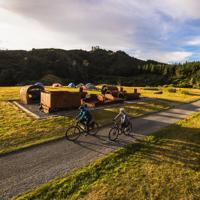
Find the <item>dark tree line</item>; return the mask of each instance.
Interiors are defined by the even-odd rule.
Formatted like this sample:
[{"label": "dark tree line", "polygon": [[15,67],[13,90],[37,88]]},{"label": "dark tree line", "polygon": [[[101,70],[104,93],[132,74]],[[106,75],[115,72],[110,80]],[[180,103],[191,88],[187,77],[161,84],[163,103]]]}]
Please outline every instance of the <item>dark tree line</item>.
[{"label": "dark tree line", "polygon": [[81,82],[108,83],[118,83],[128,85],[138,85],[142,86],[149,85],[157,85],[174,84],[175,86],[186,87],[200,87],[200,62],[192,62],[181,64],[172,65],[161,63],[151,60],[145,61],[131,57],[123,51],[119,51],[115,52],[98,49],[91,51],[75,50],[47,49],[33,49],[30,51],[22,51],[0,50],[0,85],[6,85],[29,84],[38,81],[42,81],[47,84],[51,84],[53,82],[58,81],[66,84],[71,81],[77,83]]}]

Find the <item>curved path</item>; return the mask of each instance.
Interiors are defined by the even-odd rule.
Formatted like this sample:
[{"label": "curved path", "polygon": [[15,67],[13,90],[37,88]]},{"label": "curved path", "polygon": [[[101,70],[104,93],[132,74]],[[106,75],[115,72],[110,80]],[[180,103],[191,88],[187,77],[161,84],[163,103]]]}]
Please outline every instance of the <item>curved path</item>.
[{"label": "curved path", "polygon": [[88,164],[91,161],[132,141],[136,138],[156,131],[190,115],[197,111],[200,111],[200,101],[192,103],[179,105],[175,108],[163,111],[138,118],[133,120],[133,127],[136,137],[132,138],[124,136],[120,136],[120,139],[114,143],[108,141],[107,138],[109,127],[105,128],[102,128],[97,136],[81,136],[76,143],[71,142],[64,139],[57,141],[37,146],[18,152],[9,154],[4,156],[0,156],[0,200],[7,199],[22,192],[32,189],[38,185],[49,181],[57,177],[62,176],[66,173],[72,170]]}]

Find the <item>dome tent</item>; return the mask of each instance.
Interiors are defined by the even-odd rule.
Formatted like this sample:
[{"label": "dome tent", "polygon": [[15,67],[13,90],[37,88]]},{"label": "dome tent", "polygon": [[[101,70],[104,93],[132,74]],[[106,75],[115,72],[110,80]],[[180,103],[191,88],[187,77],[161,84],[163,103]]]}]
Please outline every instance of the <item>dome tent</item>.
[{"label": "dome tent", "polygon": [[52,86],[52,87],[56,88],[54,87],[62,87],[62,84],[58,83],[53,83]]},{"label": "dome tent", "polygon": [[72,83],[72,82],[68,84],[68,87],[75,88],[76,87],[74,83]]},{"label": "dome tent", "polygon": [[42,88],[44,88],[44,84],[40,82],[37,82],[33,85],[38,86]]},{"label": "dome tent", "polygon": [[85,85],[87,89],[94,90],[96,89],[96,86],[95,85],[91,83],[88,83]]},{"label": "dome tent", "polygon": [[83,87],[85,85],[82,83],[78,83],[80,84],[76,85],[77,88]]}]

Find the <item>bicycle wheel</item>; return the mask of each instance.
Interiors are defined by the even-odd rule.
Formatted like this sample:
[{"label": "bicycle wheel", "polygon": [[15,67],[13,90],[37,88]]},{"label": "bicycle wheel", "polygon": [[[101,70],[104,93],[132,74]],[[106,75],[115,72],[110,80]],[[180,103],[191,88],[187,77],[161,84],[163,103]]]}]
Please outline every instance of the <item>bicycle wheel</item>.
[{"label": "bicycle wheel", "polygon": [[89,128],[89,134],[92,135],[96,135],[99,129],[99,124],[96,122],[92,122]]},{"label": "bicycle wheel", "polygon": [[65,135],[67,139],[73,141],[77,139],[81,134],[81,132],[78,126],[73,126],[69,127],[66,131],[66,134]]},{"label": "bicycle wheel", "polygon": [[119,129],[116,127],[112,127],[109,132],[109,136],[108,134],[109,140],[114,141],[118,138],[119,133]]}]

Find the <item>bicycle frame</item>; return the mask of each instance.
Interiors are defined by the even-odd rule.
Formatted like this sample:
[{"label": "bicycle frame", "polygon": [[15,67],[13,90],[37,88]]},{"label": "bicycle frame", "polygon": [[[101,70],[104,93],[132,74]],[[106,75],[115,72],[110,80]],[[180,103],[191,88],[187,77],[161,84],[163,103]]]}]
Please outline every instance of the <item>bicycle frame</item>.
[{"label": "bicycle frame", "polygon": [[116,121],[114,121],[114,125],[111,127],[114,127],[118,129],[119,130],[119,134],[121,134],[125,133],[125,128],[121,127],[121,126],[120,122]]},{"label": "bicycle frame", "polygon": [[121,134],[125,131],[124,130],[121,126],[120,122],[114,121],[114,125],[111,127],[116,128],[119,130],[119,134]]},{"label": "bicycle frame", "polygon": [[[78,121],[75,122],[75,126],[77,126],[80,130],[85,131],[86,131],[86,126],[88,125],[83,124]],[[83,128],[83,126],[84,126],[84,127]]]},{"label": "bicycle frame", "polygon": [[[90,127],[94,121],[92,121],[87,125],[82,123],[78,121],[76,121],[75,126],[78,126],[80,130],[85,131],[87,131],[87,128],[89,131]],[[83,128],[83,126],[84,126],[84,127]]]}]

